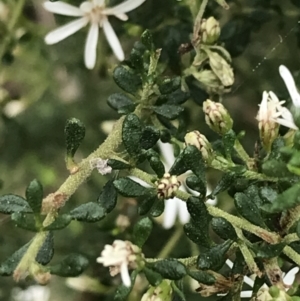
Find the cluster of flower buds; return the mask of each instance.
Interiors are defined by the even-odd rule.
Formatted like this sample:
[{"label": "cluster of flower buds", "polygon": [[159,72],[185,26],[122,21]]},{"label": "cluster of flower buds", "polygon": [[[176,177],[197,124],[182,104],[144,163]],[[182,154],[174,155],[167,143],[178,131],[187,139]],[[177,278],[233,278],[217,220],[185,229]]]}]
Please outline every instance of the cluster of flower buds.
[{"label": "cluster of flower buds", "polygon": [[172,299],[172,292],[171,281],[169,280],[164,280],[156,287],[150,286],[150,287],[147,291],[142,297],[141,301],[171,301]]},{"label": "cluster of flower buds", "polygon": [[177,178],[175,175],[170,175],[169,173],[165,173],[162,178],[158,181],[156,182],[157,190],[157,194],[159,199],[168,199],[174,197],[174,193],[178,190],[181,185],[181,183]]},{"label": "cluster of flower buds", "polygon": [[226,133],[230,130],[231,130],[233,125],[233,121],[230,116],[228,112],[225,108],[221,103],[214,102],[208,99],[203,103],[203,110],[205,114],[205,119],[208,126],[214,131],[221,135],[227,134]]},{"label": "cluster of flower buds", "polygon": [[186,145],[194,145],[201,153],[204,160],[207,164],[210,164],[213,159],[213,151],[212,147],[210,143],[205,136],[198,131],[195,130],[186,134],[184,138]]},{"label": "cluster of flower buds", "polygon": [[208,19],[202,19],[200,27],[200,41],[205,44],[214,44],[218,39],[220,35],[220,26],[218,21],[213,17],[209,17]]},{"label": "cluster of flower buds", "polygon": [[110,267],[110,273],[112,277],[118,274],[121,274],[122,281],[124,285],[128,287],[131,285],[131,281],[128,269],[134,269],[138,267],[138,265],[144,262],[143,255],[140,248],[129,241],[115,240],[112,245],[105,245],[104,249],[101,254],[101,256],[97,258],[97,262],[102,264],[107,267]]}]

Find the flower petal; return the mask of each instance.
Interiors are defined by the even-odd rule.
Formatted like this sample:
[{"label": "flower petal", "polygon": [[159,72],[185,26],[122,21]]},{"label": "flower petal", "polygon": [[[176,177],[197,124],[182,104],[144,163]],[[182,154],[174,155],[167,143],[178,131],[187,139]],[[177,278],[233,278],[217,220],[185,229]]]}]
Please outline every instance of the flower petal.
[{"label": "flower petal", "polygon": [[45,38],[45,43],[51,45],[57,43],[64,39],[73,34],[88,24],[88,18],[84,17],[79,19],[78,19],[54,30],[47,34]]},{"label": "flower petal", "polygon": [[133,10],[145,2],[147,0],[127,0],[120,4],[104,10],[103,13],[109,15],[116,15],[128,12]]},{"label": "flower petal", "polygon": [[129,273],[127,263],[126,265],[125,263],[121,265],[120,274],[121,272],[121,277],[122,281],[125,286],[130,287],[131,285],[131,279]]},{"label": "flower petal", "polygon": [[152,187],[152,186],[148,184],[148,183],[134,176],[128,176],[130,179],[143,186],[144,187],[148,188]]},{"label": "flower petal", "polygon": [[159,139],[157,143],[162,155],[163,159],[165,162],[166,166],[165,166],[167,170],[169,170],[173,164],[175,160],[173,147],[172,144],[168,143],[164,143],[160,141]]},{"label": "flower petal", "polygon": [[68,16],[73,16],[75,17],[84,15],[84,12],[79,9],[79,8],[69,4],[60,1],[52,2],[48,1],[43,3],[44,8],[48,11],[53,13]]},{"label": "flower petal", "polygon": [[165,201],[165,208],[164,213],[162,226],[166,229],[169,229],[173,227],[175,223],[179,205],[179,203],[177,202],[182,201],[177,198],[173,198]]},{"label": "flower petal", "polygon": [[240,295],[241,298],[251,298],[252,296],[253,291],[249,290],[250,291],[242,291]]},{"label": "flower petal", "polygon": [[298,130],[298,128],[294,123],[293,121],[288,120],[281,118],[276,118],[275,121],[280,124],[289,128],[296,130]]},{"label": "flower petal", "polygon": [[186,202],[182,201],[183,200],[178,199],[178,213],[179,219],[181,223],[181,224],[185,224],[189,222],[190,218],[190,215],[187,209]]},{"label": "flower petal", "polygon": [[84,58],[85,66],[89,69],[93,69],[95,66],[96,61],[97,45],[99,33],[99,30],[98,23],[92,23],[90,28],[88,34],[85,46]]},{"label": "flower petal", "polygon": [[295,107],[300,107],[300,96],[297,90],[294,79],[290,72],[288,68],[283,65],[282,64],[279,68],[279,72],[282,78],[283,79],[288,90],[292,100]]},{"label": "flower petal", "polygon": [[114,31],[111,25],[107,19],[103,19],[103,23],[102,24],[105,36],[106,36],[107,40],[111,47],[118,60],[123,61],[125,57],[124,54],[122,47],[119,40]]},{"label": "flower petal", "polygon": [[285,285],[290,286],[294,283],[296,274],[299,272],[299,267],[295,267],[293,268],[284,276],[283,281]]}]

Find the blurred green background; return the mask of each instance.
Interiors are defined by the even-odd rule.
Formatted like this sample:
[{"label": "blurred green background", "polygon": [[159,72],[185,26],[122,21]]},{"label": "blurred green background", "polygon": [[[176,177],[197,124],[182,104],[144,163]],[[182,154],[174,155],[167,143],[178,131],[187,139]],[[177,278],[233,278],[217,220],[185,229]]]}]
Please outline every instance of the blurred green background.
[{"label": "blurred green background", "polygon": [[[27,185],[35,177],[43,184],[45,195],[55,191],[68,175],[64,161],[65,144],[64,139],[64,126],[67,119],[73,117],[80,119],[86,126],[86,137],[76,156],[77,160],[86,157],[106,138],[108,122],[115,120],[119,117],[106,103],[108,96],[120,90],[112,80],[112,72],[117,62],[101,32],[96,69],[90,71],[85,68],[83,62],[83,52],[87,28],[52,46],[44,45],[43,36],[58,25],[67,23],[71,18],[60,16],[56,17],[44,10],[40,0],[27,0],[21,15],[12,31],[8,33],[6,28],[17,1],[0,1],[0,47],[5,37],[10,36],[2,61],[0,72],[0,166],[1,194],[11,193],[23,195]],[[300,59],[300,26],[298,22],[300,14],[300,1],[244,0],[227,1],[231,9],[225,10],[211,0],[205,13],[207,17],[212,15],[219,20],[222,28],[220,43],[224,43],[233,57],[233,65],[236,77],[232,92],[223,96],[223,102],[234,119],[234,128],[237,132],[245,129],[246,133],[243,143],[251,155],[258,136],[256,114],[263,90],[273,90],[281,99],[288,99],[288,95],[278,72],[279,64],[285,64],[299,81]],[[177,49],[183,43],[187,43],[193,26],[189,5],[197,0],[147,0],[142,6],[129,14],[129,21],[124,23],[111,17],[112,22],[127,56],[134,42],[138,40],[141,33],[147,28],[153,32],[157,48],[162,48],[162,64],[167,65],[166,74],[180,75],[181,64]],[[106,243],[112,242],[116,232],[121,239],[129,237],[116,227],[115,218],[119,213],[129,216],[133,222],[136,217],[134,201],[119,202],[118,211],[103,222],[95,224],[83,224],[74,222],[66,229],[55,234],[56,252],[52,262],[57,261],[73,250],[84,254],[91,260],[86,274],[94,277],[106,285],[119,282],[110,278],[107,269],[94,262]],[[0,215],[0,262],[32,238],[32,233],[16,228],[6,215]],[[51,283],[51,300],[79,301],[112,300],[112,294],[108,296],[78,292],[66,286],[64,278],[53,277]],[[62,210],[67,210],[85,202],[95,201],[107,179],[94,172],[93,176],[81,187]],[[198,129],[210,139],[216,138],[205,124],[201,107],[190,99],[185,105],[190,129]],[[146,256],[156,256],[175,229],[165,230],[157,223],[144,249]],[[34,283],[30,280],[17,285],[11,278],[0,278],[0,300],[10,300],[12,288],[18,286],[23,288]],[[183,237],[178,248],[173,249],[171,256],[183,257],[191,255],[192,245]],[[188,300],[202,300],[200,296],[187,288]],[[225,193],[218,201],[231,210]],[[210,173],[209,177],[212,185],[217,181],[218,174]],[[79,5],[81,1],[69,0],[70,4]],[[121,1],[111,1],[111,6]]]}]

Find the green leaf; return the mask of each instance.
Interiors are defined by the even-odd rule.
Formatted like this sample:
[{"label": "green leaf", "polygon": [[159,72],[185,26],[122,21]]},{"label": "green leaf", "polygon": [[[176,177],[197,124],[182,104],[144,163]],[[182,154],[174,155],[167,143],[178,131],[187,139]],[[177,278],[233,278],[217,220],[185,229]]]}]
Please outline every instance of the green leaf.
[{"label": "green leaf", "polygon": [[153,226],[153,224],[150,218],[149,217],[145,217],[141,219],[135,224],[135,225],[133,229],[133,238],[134,244],[135,244],[141,248],[147,240],[149,236],[151,233]]},{"label": "green leaf", "polygon": [[72,220],[72,216],[68,214],[64,214],[56,217],[55,221],[43,229],[47,231],[58,230],[62,229],[68,226]]},{"label": "green leaf", "polygon": [[253,204],[254,203],[260,208],[264,203],[260,196],[259,192],[259,188],[255,185],[250,185],[244,192],[247,196],[248,198],[252,200]]},{"label": "green leaf", "polygon": [[262,187],[259,192],[260,196],[262,199],[264,203],[273,203],[278,196],[278,195],[277,191],[270,187]]},{"label": "green leaf", "polygon": [[183,278],[187,273],[187,271],[185,265],[177,260],[178,259],[168,258],[170,259],[165,259],[157,261],[147,266],[149,267],[161,275],[163,278],[173,280],[179,280]]},{"label": "green leaf", "polygon": [[179,89],[175,91],[168,95],[167,96],[167,104],[172,105],[178,105],[182,104],[187,101],[190,97],[190,94],[186,92],[181,91],[181,89]]},{"label": "green leaf", "polygon": [[0,196],[0,212],[6,214],[11,214],[15,212],[23,212],[28,213],[32,212],[32,210],[25,199],[17,195],[12,194],[8,194],[6,195]]},{"label": "green leaf", "polygon": [[130,293],[132,289],[135,282],[136,276],[138,275],[138,271],[137,270],[133,270],[130,276],[131,280],[131,285],[132,286],[128,287],[123,284],[119,285],[114,296],[114,300],[119,301],[126,301],[127,299],[127,297]]},{"label": "green leaf", "polygon": [[104,218],[106,215],[105,209],[96,203],[92,202],[88,202],[90,203],[83,204],[78,207],[74,209],[70,212],[71,218],[78,221],[87,222],[95,222],[99,221]]},{"label": "green leaf", "polygon": [[42,203],[43,197],[43,188],[40,182],[36,180],[33,180],[29,185],[26,190],[26,199],[31,208],[32,208],[33,212],[39,214],[41,210]]},{"label": "green leaf", "polygon": [[164,211],[165,207],[165,202],[163,200],[157,199],[157,198],[156,196],[157,201],[156,202],[151,209],[150,214],[153,217],[157,217],[161,215]]},{"label": "green leaf", "polygon": [[115,110],[120,114],[127,114],[134,111],[135,107],[135,105],[131,99],[126,95],[122,93],[115,93],[109,96],[107,101],[109,106]]},{"label": "green leaf", "polygon": [[296,230],[296,232],[299,238],[300,238],[300,219],[297,223]]},{"label": "green leaf", "polygon": [[214,276],[213,275],[208,273],[209,272],[201,271],[188,271],[188,275],[197,281],[204,284],[208,285],[212,285],[214,284],[216,280]]},{"label": "green leaf", "polygon": [[256,257],[264,259],[270,259],[276,257],[278,257],[282,252],[285,246],[285,244],[283,243],[272,245],[265,243],[264,244],[260,244],[259,247],[256,248]]},{"label": "green leaf", "polygon": [[208,270],[212,270],[216,271],[220,269],[224,264],[227,258],[226,259],[226,254],[230,247],[233,242],[230,240],[228,240],[218,245],[205,252],[201,253],[198,257],[197,262],[197,266],[199,269]]},{"label": "green leaf", "polygon": [[179,76],[172,78],[165,78],[159,85],[159,90],[161,94],[170,94],[170,93],[175,91],[180,88],[181,84],[181,77]]},{"label": "green leaf", "polygon": [[151,126],[147,126],[143,129],[142,134],[140,141],[141,148],[148,150],[149,149],[153,147],[157,142],[160,137],[160,131],[155,128]]},{"label": "green leaf", "polygon": [[59,263],[55,265],[49,266],[50,273],[56,275],[63,277],[75,277],[81,274],[85,269],[88,265],[89,262],[87,258],[79,254],[70,254]]},{"label": "green leaf", "polygon": [[208,232],[201,228],[202,227],[198,225],[194,225],[193,223],[188,223],[184,225],[184,231],[187,237],[196,244],[207,248],[211,246],[211,240],[208,234]]},{"label": "green leaf", "polygon": [[265,162],[262,167],[263,173],[264,173],[268,176],[277,177],[289,177],[292,175],[288,169],[286,163],[280,160],[276,159],[272,159]]},{"label": "green leaf", "polygon": [[78,119],[74,118],[70,118],[72,119],[68,119],[66,123],[64,133],[65,131],[66,149],[67,157],[74,157],[75,154],[78,148],[83,140],[85,136],[85,127],[83,123]]},{"label": "green leaf", "polygon": [[201,228],[207,230],[208,232],[209,221],[210,223],[211,218],[209,214],[206,206],[204,202],[197,197],[189,197],[186,203],[188,212],[190,213],[193,224],[197,225],[201,225]]},{"label": "green leaf", "polygon": [[151,167],[160,179],[161,178],[162,178],[165,172],[165,168],[164,165],[159,158],[160,157],[154,156],[153,156],[149,159],[149,163]]},{"label": "green leaf", "polygon": [[225,219],[221,217],[214,217],[211,224],[213,229],[215,233],[223,239],[225,240],[230,239],[235,241],[237,239],[237,235],[232,225]]},{"label": "green leaf", "polygon": [[36,260],[39,264],[46,265],[50,262],[54,254],[54,246],[53,233],[51,232],[49,232],[45,240],[36,257]]},{"label": "green leaf", "polygon": [[214,197],[220,193],[227,190],[228,189],[233,185],[236,180],[236,176],[234,173],[230,172],[231,173],[225,173],[217,184],[214,190],[212,191],[211,196]]},{"label": "green leaf", "polygon": [[186,178],[186,185],[191,189],[200,192],[200,193],[206,191],[206,186],[202,179],[200,179],[196,176],[195,175],[191,175]]},{"label": "green leaf", "polygon": [[15,252],[0,265],[0,275],[3,276],[11,276],[19,263],[21,259],[27,250],[31,243],[31,241],[30,241]]},{"label": "green leaf", "polygon": [[234,131],[233,130],[229,130],[222,138],[223,138],[223,142],[224,146],[225,154],[227,158],[231,158],[232,155],[234,150],[234,146],[236,139],[236,135]]},{"label": "green leaf", "polygon": [[113,77],[116,84],[122,89],[126,92],[133,94],[134,94],[141,88],[142,82],[141,78],[136,74],[135,74],[133,70],[128,67],[122,65],[118,65],[114,70],[113,73]]},{"label": "green leaf", "polygon": [[31,231],[35,232],[39,232],[41,229],[42,225],[38,226],[34,215],[30,213],[16,212],[11,215],[11,220],[14,221],[17,227],[25,229]]},{"label": "green leaf", "polygon": [[234,196],[234,200],[235,206],[239,214],[247,220],[256,225],[261,227],[265,227],[265,224],[260,212],[259,208],[257,206],[246,194],[242,193],[236,193]]},{"label": "green leaf", "polygon": [[154,47],[152,34],[151,34],[149,30],[145,30],[142,34],[141,37],[141,41],[144,45],[149,51],[153,51]]},{"label": "green leaf", "polygon": [[136,69],[140,72],[142,72],[144,68],[143,56],[144,52],[145,51],[141,51],[141,49],[137,49],[135,46],[131,51],[130,56],[130,61],[135,69]]},{"label": "green leaf", "polygon": [[128,169],[132,167],[128,164],[124,162],[117,160],[113,159],[109,159],[107,163],[107,165],[111,167],[112,169],[117,170]]},{"label": "green leaf", "polygon": [[136,197],[143,196],[149,193],[149,188],[146,188],[129,178],[127,177],[125,178],[121,178],[117,180],[116,179],[113,183],[118,192],[122,195],[126,197]]},{"label": "green leaf", "polygon": [[281,212],[285,210],[293,208],[300,204],[300,184],[296,184],[290,188],[286,190],[275,199],[272,204],[267,204],[263,206],[262,205],[262,209],[268,212],[272,213]]},{"label": "green leaf", "polygon": [[159,202],[159,201],[156,194],[150,194],[143,197],[139,198],[139,203],[138,212],[140,215],[144,215],[148,213],[154,204],[155,202]]},{"label": "green leaf", "polygon": [[163,279],[161,275],[153,270],[149,268],[145,267],[144,266],[143,271],[144,273],[147,280],[148,280],[149,284],[153,286],[157,286],[161,283]]},{"label": "green leaf", "polygon": [[155,113],[164,117],[168,119],[172,120],[178,117],[184,110],[184,108],[180,106],[176,105],[162,104],[164,105],[158,106],[153,106],[152,108]]},{"label": "green leaf", "polygon": [[114,185],[114,181],[113,180],[109,180],[105,185],[100,195],[99,196],[97,201],[101,208],[103,208],[104,212],[109,213],[114,209],[117,203],[117,198],[118,196],[117,191]]},{"label": "green leaf", "polygon": [[135,155],[139,153],[140,153],[141,149],[140,141],[142,137],[142,125],[140,119],[134,114],[130,114],[125,117],[123,124],[122,131],[122,140],[126,149],[129,154],[134,156]]}]

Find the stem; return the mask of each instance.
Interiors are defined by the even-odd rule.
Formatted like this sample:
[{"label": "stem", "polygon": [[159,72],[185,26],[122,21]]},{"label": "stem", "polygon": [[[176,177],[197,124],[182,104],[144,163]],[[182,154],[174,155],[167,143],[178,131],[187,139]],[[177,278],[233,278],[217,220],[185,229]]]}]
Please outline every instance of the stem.
[{"label": "stem", "polygon": [[234,147],[239,156],[246,164],[249,170],[253,170],[254,165],[254,161],[252,157],[251,159],[250,157],[247,153],[242,145],[238,139],[236,139],[235,142]]},{"label": "stem", "polygon": [[289,246],[285,246],[287,247],[284,247],[283,251],[285,255],[286,255],[293,261],[298,265],[300,265],[300,254],[299,254],[295,251]]},{"label": "stem", "polygon": [[199,38],[199,34],[201,23],[202,18],[206,7],[208,2],[208,0],[202,0],[202,2],[199,10],[197,15],[195,19],[193,33],[193,44],[197,44]]}]

